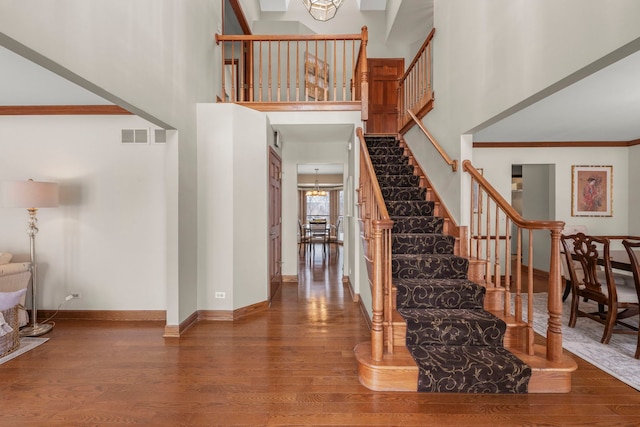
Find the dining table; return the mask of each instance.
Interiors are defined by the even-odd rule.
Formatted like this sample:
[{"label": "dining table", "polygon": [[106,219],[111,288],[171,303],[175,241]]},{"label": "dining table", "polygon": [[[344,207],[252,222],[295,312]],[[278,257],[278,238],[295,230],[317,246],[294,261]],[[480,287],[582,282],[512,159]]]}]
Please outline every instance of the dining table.
[{"label": "dining table", "polygon": [[[630,272],[632,271],[631,262],[628,254],[625,249],[610,249],[609,254],[612,269]],[[570,292],[571,286],[570,282],[568,279],[566,283],[562,298],[563,302],[567,298]],[[604,265],[604,260],[599,257],[598,262],[599,265]],[[564,256],[564,252],[561,250],[561,256]],[[640,255],[640,251],[636,251],[639,257]]]},{"label": "dining table", "polygon": [[627,271],[632,271],[631,264],[628,253],[625,249],[615,249],[610,251],[610,259],[612,268],[615,269]]}]

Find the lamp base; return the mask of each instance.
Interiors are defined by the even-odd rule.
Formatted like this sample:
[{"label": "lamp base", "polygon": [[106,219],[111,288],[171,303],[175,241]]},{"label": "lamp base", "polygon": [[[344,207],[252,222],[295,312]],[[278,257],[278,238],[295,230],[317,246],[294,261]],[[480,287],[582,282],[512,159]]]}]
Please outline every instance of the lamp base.
[{"label": "lamp base", "polygon": [[49,323],[41,324],[36,323],[36,324],[24,327],[25,328],[20,329],[20,336],[29,337],[35,337],[43,335],[47,333],[52,329],[54,325]]}]

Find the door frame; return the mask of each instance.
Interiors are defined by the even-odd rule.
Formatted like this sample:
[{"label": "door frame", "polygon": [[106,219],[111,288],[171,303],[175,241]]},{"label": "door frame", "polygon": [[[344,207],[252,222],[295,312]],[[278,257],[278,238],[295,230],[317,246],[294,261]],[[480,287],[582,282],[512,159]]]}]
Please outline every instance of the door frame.
[{"label": "door frame", "polygon": [[[268,218],[269,239],[268,250],[268,298],[270,302],[282,285],[282,159],[272,147],[269,147],[268,175],[269,179],[268,186],[269,195]],[[273,163],[277,164],[277,170],[275,178],[272,168]],[[274,195],[274,187],[273,183],[277,183],[277,190]],[[279,216],[275,222],[273,215]]]}]

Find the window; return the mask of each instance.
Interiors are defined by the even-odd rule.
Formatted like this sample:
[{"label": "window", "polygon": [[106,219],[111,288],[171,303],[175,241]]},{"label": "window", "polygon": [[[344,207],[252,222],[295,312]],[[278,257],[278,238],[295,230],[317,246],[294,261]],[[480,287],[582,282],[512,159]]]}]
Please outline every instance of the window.
[{"label": "window", "polygon": [[329,192],[324,196],[306,196],[306,214],[307,220],[318,218],[323,218],[329,221],[330,219],[330,199]]}]

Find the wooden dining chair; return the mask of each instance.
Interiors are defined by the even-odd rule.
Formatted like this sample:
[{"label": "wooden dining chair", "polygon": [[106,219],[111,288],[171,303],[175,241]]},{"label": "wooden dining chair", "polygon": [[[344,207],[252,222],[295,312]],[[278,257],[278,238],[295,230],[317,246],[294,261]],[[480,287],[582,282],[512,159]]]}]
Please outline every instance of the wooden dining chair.
[{"label": "wooden dining chair", "polygon": [[[565,280],[565,288],[563,292],[562,299],[563,303],[567,299],[571,292],[571,280],[569,274],[567,257],[562,255],[561,260],[561,273]],[[580,233],[587,234],[588,232],[587,227],[583,225],[565,225],[564,229],[562,230],[562,234],[569,235]],[[573,261],[577,276],[580,281],[583,274],[580,266],[577,261]]]},{"label": "wooden dining chair", "polygon": [[315,244],[322,244],[323,255],[326,255],[327,251],[327,247],[329,240],[329,228],[326,221],[316,221],[318,220],[309,222],[309,242],[312,251],[315,251]]},{"label": "wooden dining chair", "polygon": [[339,231],[340,233],[342,219],[340,217],[335,225],[330,225],[329,228],[329,234],[328,239],[329,249],[330,253],[333,245],[337,245],[340,240],[339,239]]},{"label": "wooden dining chair", "polygon": [[[572,284],[571,292],[572,296],[570,314],[569,327],[575,328],[577,317],[587,317],[605,325],[601,343],[608,344],[613,333],[635,333],[633,326],[620,320],[638,314],[638,299],[635,289],[624,284],[616,285],[613,275],[610,256],[610,239],[586,235],[582,233],[571,235],[560,235]],[[582,311],[580,304],[587,304],[591,301],[596,303],[600,306],[594,311]],[[574,263],[569,261],[577,261],[583,272],[582,279],[578,278]],[[617,324],[629,329],[614,328]],[[599,272],[603,266],[604,280]]]},{"label": "wooden dining chair", "polygon": [[300,255],[300,251],[304,250],[306,254],[306,246],[308,245],[310,238],[309,240],[309,235],[303,225],[299,218],[298,220],[299,228],[299,239],[298,243],[299,245],[299,253]]},{"label": "wooden dining chair", "polygon": [[[633,248],[640,248],[640,241],[631,241],[626,239],[622,241],[622,243],[626,250],[630,260],[631,268],[633,274],[637,299],[640,300],[640,264],[638,260],[636,252]],[[640,318],[639,316],[638,329],[638,333],[635,356],[636,359],[640,359]]]}]

